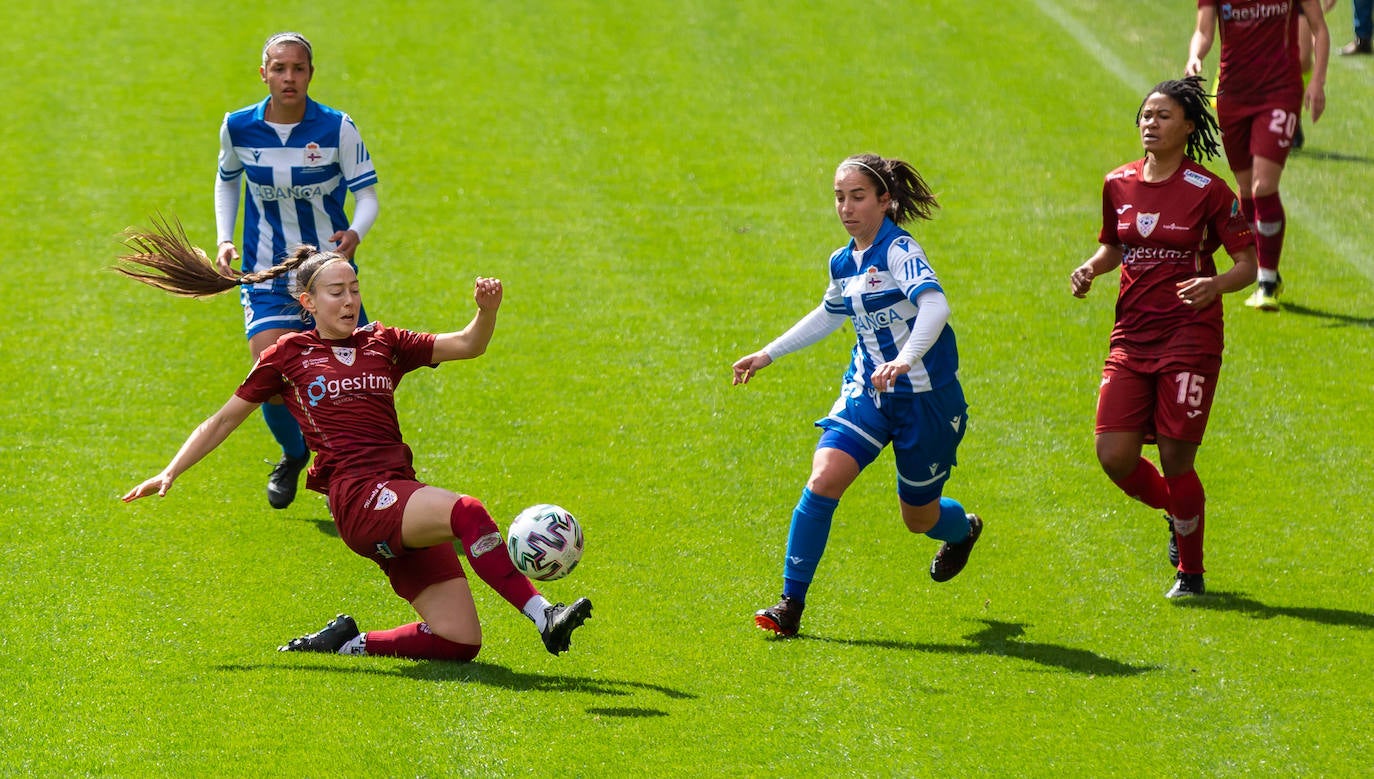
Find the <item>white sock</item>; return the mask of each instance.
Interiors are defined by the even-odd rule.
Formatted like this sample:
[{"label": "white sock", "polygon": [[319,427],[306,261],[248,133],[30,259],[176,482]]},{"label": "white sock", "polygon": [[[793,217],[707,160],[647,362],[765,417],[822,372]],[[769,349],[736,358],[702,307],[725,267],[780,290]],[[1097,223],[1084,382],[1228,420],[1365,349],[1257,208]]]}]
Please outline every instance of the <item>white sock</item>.
[{"label": "white sock", "polygon": [[547,627],[547,623],[544,610],[552,604],[541,594],[536,594],[523,606],[522,611],[527,617],[533,621],[537,629],[541,632]]},{"label": "white sock", "polygon": [[1259,268],[1257,272],[1257,281],[1264,282],[1277,282],[1277,270],[1273,269]]},{"label": "white sock", "polygon": [[337,653],[347,655],[366,655],[366,633],[360,633],[360,634],[341,646]]}]

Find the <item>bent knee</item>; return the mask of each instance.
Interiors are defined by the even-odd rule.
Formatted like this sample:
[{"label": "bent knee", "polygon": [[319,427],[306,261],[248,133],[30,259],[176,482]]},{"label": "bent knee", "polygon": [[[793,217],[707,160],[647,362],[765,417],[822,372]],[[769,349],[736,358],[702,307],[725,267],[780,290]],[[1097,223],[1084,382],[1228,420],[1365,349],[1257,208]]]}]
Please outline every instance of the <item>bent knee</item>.
[{"label": "bent knee", "polygon": [[460,662],[466,662],[475,658],[480,651],[482,642],[480,629],[475,630],[443,630],[432,625],[428,625],[433,641],[433,656],[438,659]]},{"label": "bent knee", "polygon": [[1133,446],[1112,446],[1099,442],[1096,453],[1100,466],[1109,478],[1118,481],[1129,477],[1134,471],[1140,459],[1140,450]]},{"label": "bent knee", "polygon": [[482,645],[482,634],[480,625],[460,624],[445,625],[428,622],[429,629],[433,635],[451,643],[478,646]]},{"label": "bent knee", "polygon": [[847,486],[843,481],[827,478],[823,475],[813,475],[806,484],[806,488],[815,495],[836,500],[841,498]]},{"label": "bent knee", "polygon": [[1139,459],[1138,457],[1132,459],[1099,457],[1099,462],[1105,474],[1113,481],[1121,481],[1131,476]]},{"label": "bent knee", "polygon": [[448,642],[451,649],[449,654],[444,659],[453,662],[468,662],[476,658],[479,653],[481,648],[481,644],[470,644],[455,642]]}]

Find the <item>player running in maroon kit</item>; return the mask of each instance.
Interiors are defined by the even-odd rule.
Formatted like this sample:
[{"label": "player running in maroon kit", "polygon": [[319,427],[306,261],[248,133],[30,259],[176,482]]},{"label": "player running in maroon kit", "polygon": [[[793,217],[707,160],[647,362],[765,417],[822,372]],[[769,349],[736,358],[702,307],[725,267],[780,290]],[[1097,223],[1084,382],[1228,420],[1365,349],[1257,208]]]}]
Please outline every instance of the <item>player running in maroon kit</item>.
[{"label": "player running in maroon kit", "polygon": [[[1254,240],[1229,187],[1196,160],[1217,155],[1216,124],[1209,112],[1200,76],[1160,83],[1152,89],[1138,111],[1137,122],[1146,157],[1113,170],[1105,179],[1102,197],[1102,224],[1097,252],[1071,273],[1071,290],[1076,297],[1086,296],[1094,278],[1120,267],[1120,284],[1115,323],[1100,386],[1095,430],[1097,458],[1108,476],[1128,495],[1166,513],[1170,528],[1169,556],[1177,571],[1168,598],[1204,594],[1203,544],[1206,496],[1193,464],[1208,421],[1222,361],[1223,317],[1221,294],[1242,290],[1256,278]],[[1212,254],[1223,245],[1234,261],[1231,268],[1219,275]],[[1156,443],[1163,473],[1141,454],[1146,443]]]},{"label": "player running in maroon kit", "polygon": [[126,502],[154,494],[164,497],[176,478],[215,449],[268,397],[282,395],[316,456],[307,476],[307,487],[325,494],[340,536],[353,551],[376,562],[388,574],[394,592],[411,603],[422,620],[391,629],[361,633],[351,616],[340,615],[321,631],[293,640],[280,649],[464,661],[474,658],[481,647],[481,629],[472,594],[453,545],[457,541],[479,577],[536,624],[547,650],[556,655],[568,649],[571,633],[591,615],[591,602],[582,597],[569,606],[550,604],[512,564],[500,532],[480,500],[417,482],[410,448],[403,442],[392,393],[403,376],[414,369],[482,355],[492,337],[504,290],[499,279],[477,278],[473,286],[478,312],[463,330],[441,334],[416,333],[375,323],[356,328],[362,303],[356,274],[344,255],[303,246],[273,268],[233,279],[220,276],[180,230],[163,224],[156,232],[130,234],[129,246],[134,250],[116,270],[178,295],[203,296],[291,274],[296,298],[315,319],[315,330],[289,333],[264,350],[250,374],[224,406],[194,430],[168,465],[123,496]]},{"label": "player running in maroon kit", "polygon": [[[1264,311],[1277,311],[1282,282],[1279,270],[1287,217],[1279,193],[1280,179],[1298,128],[1302,107],[1307,107],[1314,125],[1324,112],[1326,78],[1330,39],[1320,0],[1198,0],[1197,25],[1190,42],[1185,75],[1199,75],[1218,28],[1221,36],[1217,109],[1222,141],[1229,164],[1236,179],[1241,209],[1253,229],[1259,267],[1257,288],[1245,305]],[[1305,17],[1311,35],[1313,64],[1308,84],[1304,87],[1299,38],[1299,16]]]}]

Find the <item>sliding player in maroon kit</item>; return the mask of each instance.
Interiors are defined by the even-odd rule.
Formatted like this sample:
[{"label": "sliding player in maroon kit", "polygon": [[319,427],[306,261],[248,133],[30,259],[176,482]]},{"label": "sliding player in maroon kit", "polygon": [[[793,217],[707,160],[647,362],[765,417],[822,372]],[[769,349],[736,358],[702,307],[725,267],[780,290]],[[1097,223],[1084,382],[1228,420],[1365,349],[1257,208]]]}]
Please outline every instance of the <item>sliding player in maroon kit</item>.
[{"label": "sliding player in maroon kit", "polygon": [[[1146,157],[1113,170],[1104,182],[1099,250],[1071,274],[1071,290],[1076,297],[1086,296],[1094,278],[1119,267],[1121,276],[1115,323],[1100,386],[1095,433],[1097,456],[1106,474],[1128,495],[1166,513],[1170,528],[1169,554],[1177,570],[1170,598],[1204,593],[1203,543],[1205,495],[1193,463],[1205,431],[1222,362],[1223,336],[1222,294],[1242,290],[1255,279],[1256,263],[1252,234],[1229,187],[1196,160],[1217,155],[1216,124],[1209,112],[1200,76],[1160,83],[1149,93],[1138,112],[1137,122]],[[1223,244],[1234,261],[1230,270],[1218,275],[1212,253]],[[1146,443],[1156,443],[1163,474],[1141,454]]]},{"label": "sliding player in maroon kit", "polygon": [[[1259,266],[1257,289],[1245,305],[1261,310],[1278,311],[1281,278],[1278,271],[1287,218],[1279,193],[1280,178],[1297,133],[1303,106],[1307,108],[1315,125],[1324,111],[1326,78],[1330,39],[1320,0],[1198,0],[1197,26],[1191,38],[1185,72],[1189,76],[1199,75],[1218,28],[1221,36],[1217,106],[1222,142],[1239,191],[1241,210],[1253,228]],[[1313,65],[1309,80],[1305,88],[1299,41],[1299,15],[1305,18],[1311,34]]]},{"label": "sliding player in maroon kit", "polygon": [[362,304],[356,274],[345,256],[304,245],[276,266],[235,279],[219,275],[182,232],[165,225],[156,233],[132,233],[129,245],[135,250],[117,270],[175,294],[201,296],[290,275],[297,301],[314,317],[315,330],[287,334],[263,351],[252,372],[223,407],[194,430],[164,470],[138,485],[123,497],[126,502],[152,494],[165,495],[177,477],[215,449],[268,397],[282,396],[316,455],[306,486],[326,495],[340,536],[357,554],[373,560],[387,573],[395,593],[410,602],[422,620],[389,630],[360,633],[353,618],[341,614],[321,631],[293,640],[280,649],[465,661],[475,658],[481,646],[481,629],[472,594],[453,544],[459,542],[474,572],[537,625],[547,650],[556,655],[568,649],[571,633],[591,615],[591,604],[585,597],[568,606],[549,603],[512,564],[496,524],[479,500],[416,481],[411,451],[402,439],[392,393],[405,373],[438,363],[481,356],[491,339],[504,290],[499,279],[479,278],[473,283],[477,314],[462,331],[434,335],[372,324],[356,327]]}]

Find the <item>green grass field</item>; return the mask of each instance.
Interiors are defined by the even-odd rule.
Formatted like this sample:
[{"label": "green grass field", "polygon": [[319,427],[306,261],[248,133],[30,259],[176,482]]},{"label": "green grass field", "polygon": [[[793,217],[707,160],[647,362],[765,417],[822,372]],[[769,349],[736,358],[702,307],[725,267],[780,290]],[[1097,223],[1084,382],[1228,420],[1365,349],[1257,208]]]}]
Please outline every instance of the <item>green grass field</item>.
[{"label": "green grass field", "polygon": [[[1091,444],[1095,390],[1111,324],[1116,284],[1104,278],[1086,301],[1069,296],[1068,273],[1095,248],[1102,174],[1141,153],[1131,121],[1146,89],[1182,70],[1195,3],[1076,0],[760,4],[717,1],[279,4],[233,10],[208,2],[118,4],[63,0],[9,10],[0,90],[0,283],[5,561],[0,594],[0,775],[715,776],[796,775],[1361,776],[1374,764],[1374,600],[1370,590],[1374,420],[1374,257],[1368,239],[1374,164],[1374,58],[1331,58],[1327,113],[1287,168],[1286,310],[1261,316],[1229,298],[1227,366],[1198,468],[1208,491],[1208,597],[1180,606],[1161,597],[1170,582],[1160,515],[1125,498],[1099,471]],[[381,217],[359,254],[368,313],[389,324],[444,331],[469,321],[473,275],[501,275],[508,293],[489,354],[406,379],[399,412],[423,479],[481,497],[502,523],[530,503],[560,502],[582,519],[589,548],[575,575],[542,588],[554,600],[589,595],[597,608],[566,656],[549,657],[527,621],[479,584],[486,645],[471,665],[277,654],[276,646],[346,610],[368,630],[412,619],[378,571],[339,542],[319,495],[274,513],[262,495],[274,447],[255,418],[162,499],[123,505],[117,497],[163,466],[189,431],[228,397],[249,368],[237,300],[181,301],[109,274],[122,228],[177,214],[200,244],[212,245],[216,132],[223,113],[262,98],[256,60],[265,36],[298,28],[316,44],[315,98],[353,114],[381,174]],[[949,489],[988,524],[968,571],[942,586],[924,573],[937,544],[904,531],[886,454],[842,501],[799,639],[774,641],[752,627],[751,613],[776,599],[788,521],[851,343],[839,334],[731,388],[729,363],[777,335],[820,298],[826,255],[846,238],[830,206],[833,165],[859,150],[910,159],[937,191],[944,209],[916,230],[951,298],[973,423]],[[1337,46],[1350,38],[1348,3],[1330,19]]]}]

